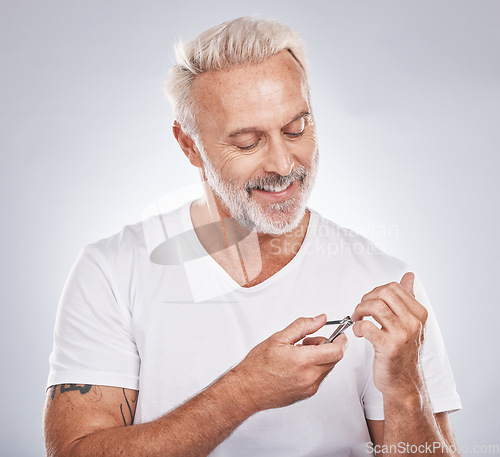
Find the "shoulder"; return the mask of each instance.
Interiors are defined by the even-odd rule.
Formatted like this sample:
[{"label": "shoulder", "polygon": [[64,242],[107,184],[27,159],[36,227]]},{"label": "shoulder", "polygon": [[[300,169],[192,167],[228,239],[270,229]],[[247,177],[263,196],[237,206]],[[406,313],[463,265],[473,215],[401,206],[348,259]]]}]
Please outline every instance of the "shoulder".
[{"label": "shoulder", "polygon": [[185,222],[183,218],[185,215],[187,206],[184,205],[174,210],[163,214],[156,214],[152,215],[132,224],[125,225],[119,232],[103,238],[84,246],[81,255],[86,255],[95,257],[113,264],[127,263],[127,259],[132,259],[136,262],[142,260],[148,260],[152,251],[169,237],[171,237],[184,230]]},{"label": "shoulder", "polygon": [[396,257],[389,255],[374,244],[371,240],[352,230],[341,226],[319,214],[319,213],[311,209],[311,223],[309,242],[313,244],[312,248],[320,257],[325,258],[330,263],[340,264],[345,268],[355,269],[361,272],[376,272],[382,281],[385,277],[390,282],[410,269],[409,265]]},{"label": "shoulder", "polygon": [[122,227],[120,231],[91,243],[86,246],[89,250],[101,252],[102,254],[106,254],[115,251],[133,246],[140,247],[144,242],[144,221],[139,221],[132,224],[128,224]]},{"label": "shoulder", "polygon": [[147,255],[147,251],[144,234],[144,223],[141,221],[133,224],[125,225],[120,231],[116,233],[83,246],[80,252],[78,260],[78,263],[91,264],[97,267],[105,273],[109,273],[108,269],[112,268],[116,265],[121,265],[130,264],[128,260]]}]

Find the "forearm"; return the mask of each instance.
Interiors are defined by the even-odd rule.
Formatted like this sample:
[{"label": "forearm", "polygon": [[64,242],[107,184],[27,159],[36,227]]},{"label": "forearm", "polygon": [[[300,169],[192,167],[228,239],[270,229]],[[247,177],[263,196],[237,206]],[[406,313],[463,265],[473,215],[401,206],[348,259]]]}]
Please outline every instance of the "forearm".
[{"label": "forearm", "polygon": [[[327,319],[325,314],[312,318],[299,318],[283,330],[275,333],[252,349],[243,361],[202,392],[174,410],[152,422],[127,426],[117,425],[131,423],[132,410],[127,395],[137,395],[138,391],[107,386],[71,385],[72,389],[54,388],[47,398],[44,423],[45,440],[48,457],[97,457],[101,456],[166,457],[182,456],[187,457],[206,456],[232,433],[239,425],[256,412],[290,405],[315,394],[324,378],[343,357],[347,341],[343,334],[334,342],[325,346],[324,341],[308,345],[296,345],[300,340],[322,327]],[[130,411],[130,415],[123,416],[124,407]]]},{"label": "forearm", "polygon": [[384,396],[384,434],[382,452],[377,455],[390,456],[407,456],[428,455],[454,457],[459,456],[454,442],[443,433],[436,419],[424,388],[407,394],[393,397]]},{"label": "forearm", "polygon": [[224,440],[243,422],[255,412],[249,405],[242,400],[240,395],[242,386],[238,385],[238,380],[229,372],[205,390],[177,408],[158,419],[152,422],[123,427],[109,428],[92,433],[79,439],[70,446],[63,455],[74,457],[124,456],[143,457],[166,456],[171,457],[175,456],[192,457],[205,456]]}]

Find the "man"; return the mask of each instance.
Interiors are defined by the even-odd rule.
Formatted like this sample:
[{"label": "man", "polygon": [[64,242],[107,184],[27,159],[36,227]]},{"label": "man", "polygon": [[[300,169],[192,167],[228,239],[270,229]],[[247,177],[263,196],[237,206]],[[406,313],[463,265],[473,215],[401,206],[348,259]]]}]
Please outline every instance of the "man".
[{"label": "man", "polygon": [[[174,135],[191,164],[199,168],[205,184],[206,197],[158,217],[165,243],[152,249],[148,244],[148,223],[126,227],[117,235],[84,248],[63,291],[56,330],[45,416],[45,437],[49,456],[203,456],[345,456],[373,453],[453,455],[454,441],[446,412],[461,408],[439,331],[423,288],[406,265],[381,253],[364,239],[333,224],[305,206],[316,174],[318,153],[304,53],[298,36],[286,26],[271,21],[242,18],[212,28],[180,49],[178,63],[171,72],[166,86],[175,111]],[[337,318],[352,314],[355,338],[339,337],[327,345],[323,336],[311,336],[326,324],[325,312]]]}]

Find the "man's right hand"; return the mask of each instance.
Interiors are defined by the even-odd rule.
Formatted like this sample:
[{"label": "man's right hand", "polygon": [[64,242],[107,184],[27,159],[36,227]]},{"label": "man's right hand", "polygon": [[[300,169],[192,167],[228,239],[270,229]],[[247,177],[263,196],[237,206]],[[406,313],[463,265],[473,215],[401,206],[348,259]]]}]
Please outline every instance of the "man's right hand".
[{"label": "man's right hand", "polygon": [[323,337],[306,338],[300,346],[295,344],[308,335],[318,331],[326,323],[326,316],[322,314],[314,318],[299,318],[283,330],[274,334],[251,350],[242,362],[235,367],[230,373],[238,377],[247,399],[250,407],[258,411],[286,406],[314,395],[317,391],[322,381],[342,358],[347,346],[347,337],[342,334],[331,343],[324,344],[327,339]]},{"label": "man's right hand", "polygon": [[314,395],[322,381],[343,356],[347,341],[344,334],[330,344],[323,344],[327,338],[319,337],[307,338],[299,345],[295,345],[304,337],[319,330],[326,322],[325,314],[314,318],[299,318],[284,330],[276,333],[252,349],[242,362],[197,395],[161,417],[151,422],[129,426],[133,420],[137,392],[116,387],[75,385],[55,386],[48,392],[45,416],[45,430],[47,454],[52,457],[108,457],[114,455],[160,457],[195,457],[206,456],[238,426],[253,414],[261,410],[285,406]]}]

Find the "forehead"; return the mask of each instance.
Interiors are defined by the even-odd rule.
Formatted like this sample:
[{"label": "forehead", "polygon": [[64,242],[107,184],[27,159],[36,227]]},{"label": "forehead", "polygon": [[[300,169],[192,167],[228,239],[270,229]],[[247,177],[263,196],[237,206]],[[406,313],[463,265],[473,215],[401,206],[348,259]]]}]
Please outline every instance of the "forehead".
[{"label": "forehead", "polygon": [[303,74],[298,64],[288,51],[283,51],[262,63],[235,67],[225,70],[204,73],[196,77],[192,89],[192,96],[195,103],[198,124],[201,131],[208,129],[222,133],[228,132],[235,128],[242,128],[249,127],[264,128],[277,124],[281,124],[291,119],[301,112],[308,110],[306,85]]}]

